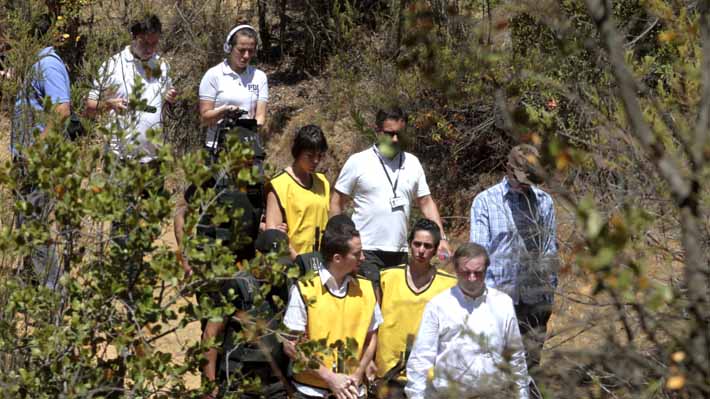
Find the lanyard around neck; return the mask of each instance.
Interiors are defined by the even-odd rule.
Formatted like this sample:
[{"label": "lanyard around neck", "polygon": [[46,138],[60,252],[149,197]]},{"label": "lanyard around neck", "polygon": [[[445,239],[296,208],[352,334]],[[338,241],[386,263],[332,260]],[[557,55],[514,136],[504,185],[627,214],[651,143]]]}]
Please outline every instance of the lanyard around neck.
[{"label": "lanyard around neck", "polygon": [[391,187],[393,192],[394,197],[398,197],[396,191],[400,174],[399,172],[402,167],[403,163],[403,152],[400,151],[399,156],[399,165],[397,169],[397,174],[394,183],[393,183],[389,173],[388,173],[381,155],[374,147],[373,150],[377,155],[384,172]]}]

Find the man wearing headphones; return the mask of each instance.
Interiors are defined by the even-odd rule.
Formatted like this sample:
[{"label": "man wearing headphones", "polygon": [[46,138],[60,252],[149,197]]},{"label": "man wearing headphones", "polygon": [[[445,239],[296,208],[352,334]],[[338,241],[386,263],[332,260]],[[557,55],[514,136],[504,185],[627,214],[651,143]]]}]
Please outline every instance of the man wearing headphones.
[{"label": "man wearing headphones", "polygon": [[[156,143],[151,143],[146,133],[151,129],[159,129],[162,124],[162,110],[164,102],[174,103],[177,97],[177,92],[172,86],[168,73],[169,66],[157,53],[162,27],[159,18],[153,14],[149,14],[133,23],[130,28],[132,39],[130,44],[103,64],[86,101],[86,111],[89,116],[108,111],[111,118],[110,124],[123,131],[123,137],[114,136],[111,141],[111,150],[122,159],[138,159],[143,165],[152,162],[156,154]],[[136,92],[136,83],[141,81],[142,92]]]},{"label": "man wearing headphones", "polygon": [[[101,66],[85,104],[86,114],[91,117],[105,112],[107,116],[107,127],[112,133],[109,148],[114,157],[107,157],[105,166],[110,176],[110,184],[115,184],[125,191],[117,205],[127,209],[112,221],[110,235],[113,247],[117,249],[115,263],[122,265],[128,276],[128,287],[133,287],[145,268],[143,256],[146,243],[152,242],[154,233],[147,231],[148,239],[132,230],[130,221],[139,206],[140,200],[160,196],[166,199],[170,195],[163,188],[164,180],[157,157],[159,143],[149,138],[151,130],[162,128],[162,112],[164,103],[175,103],[178,93],[173,87],[168,74],[169,66],[157,53],[162,27],[159,18],[153,14],[146,14],[131,24],[130,29],[132,40],[122,51],[114,55]],[[122,181],[113,178],[126,169],[139,172],[147,184],[137,186],[131,181]]]}]

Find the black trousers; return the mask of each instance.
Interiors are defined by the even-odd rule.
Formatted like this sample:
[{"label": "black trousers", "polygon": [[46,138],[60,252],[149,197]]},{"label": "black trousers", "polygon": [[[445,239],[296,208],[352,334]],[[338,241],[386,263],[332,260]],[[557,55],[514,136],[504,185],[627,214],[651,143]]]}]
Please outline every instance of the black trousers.
[{"label": "black trousers", "polygon": [[[540,363],[541,353],[546,336],[547,328],[547,324],[551,315],[551,304],[544,303],[540,303],[532,305],[521,303],[515,306],[515,310],[522,338],[526,351],[526,360],[529,376],[534,376]],[[536,399],[543,397],[535,385],[531,383],[530,390],[531,398]]]},{"label": "black trousers", "polygon": [[360,267],[360,274],[367,279],[373,281],[377,287],[379,286],[380,276],[380,271],[384,269],[408,263],[408,252],[395,252],[375,250],[365,250],[364,252],[365,260]]}]

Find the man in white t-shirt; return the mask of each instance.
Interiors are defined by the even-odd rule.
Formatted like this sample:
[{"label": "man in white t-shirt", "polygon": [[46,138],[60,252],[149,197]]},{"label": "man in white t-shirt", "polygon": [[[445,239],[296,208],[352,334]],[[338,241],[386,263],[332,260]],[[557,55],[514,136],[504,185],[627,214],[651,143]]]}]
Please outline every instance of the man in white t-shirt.
[{"label": "man in white t-shirt", "polygon": [[[174,103],[178,95],[168,76],[168,64],[158,56],[157,50],[161,35],[161,23],[157,16],[151,14],[131,24],[132,43],[102,65],[86,102],[86,111],[89,116],[108,111],[110,118],[109,127],[113,126],[125,132],[123,137],[113,137],[111,141],[111,150],[121,158],[139,159],[141,163],[150,163],[156,156],[156,145],[149,140],[147,133],[150,129],[160,129],[162,125],[162,109],[164,102]],[[142,82],[143,90],[140,94],[135,92],[135,87],[138,80]],[[138,97],[131,100],[132,96]]]},{"label": "man in white t-shirt", "polygon": [[[102,112],[108,112],[108,128],[122,133],[112,137],[109,148],[122,161],[115,164],[107,163],[112,184],[120,184],[113,176],[122,168],[136,169],[148,176],[153,175],[141,189],[140,197],[162,196],[167,200],[169,194],[164,188],[164,177],[160,172],[160,164],[157,159],[158,141],[148,138],[150,130],[162,128],[162,111],[164,102],[174,103],[178,96],[168,76],[168,65],[157,54],[162,28],[159,18],[153,14],[148,14],[131,24],[132,41],[124,50],[114,55],[102,65],[86,101],[86,112],[90,117]],[[144,239],[133,230],[128,221],[132,216],[140,199],[129,189],[124,196],[126,211],[111,222],[111,244],[122,249],[116,261],[125,266],[130,285],[140,276],[144,263],[142,250],[126,250],[140,246],[134,241]],[[142,91],[138,92],[138,85],[142,86]]]},{"label": "man in white t-shirt", "polygon": [[406,114],[398,107],[379,111],[376,116],[377,143],[371,147],[350,157],[342,168],[331,195],[330,214],[335,215],[343,211],[348,200],[352,199],[354,203],[353,220],[361,234],[366,261],[362,268],[363,275],[379,282],[379,269],[396,266],[407,263],[407,229],[412,203],[417,203],[425,217],[435,222],[441,230],[441,242],[438,249],[441,253],[449,253],[449,247],[437,206],[431,195],[423,169],[417,157],[412,154],[400,150],[399,137],[406,127]]}]

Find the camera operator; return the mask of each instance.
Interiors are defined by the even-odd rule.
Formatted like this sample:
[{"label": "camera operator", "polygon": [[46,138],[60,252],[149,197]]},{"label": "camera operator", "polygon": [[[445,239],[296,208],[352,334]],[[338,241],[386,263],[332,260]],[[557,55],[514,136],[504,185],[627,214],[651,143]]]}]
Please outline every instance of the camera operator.
[{"label": "camera operator", "polygon": [[[201,216],[196,229],[196,235],[213,240],[221,239],[221,244],[229,248],[236,261],[253,258],[255,254],[254,242],[258,233],[263,205],[263,183],[248,186],[246,190],[238,184],[234,173],[225,171],[205,182],[203,189],[213,188],[217,198],[199,210]],[[178,245],[177,257],[187,277],[191,276],[195,268],[205,270],[211,269],[211,264],[198,263],[189,258],[184,249],[184,234],[185,218],[189,208],[188,204],[193,201],[198,188],[192,184],[178,201],[174,219],[175,234]],[[198,304],[206,300],[210,301],[214,307],[220,305],[212,299],[221,291],[220,284],[211,282],[195,291]],[[206,341],[222,336],[225,323],[204,320],[202,324],[202,340]],[[207,352],[208,361],[203,370],[205,380],[215,381],[216,376],[216,351]],[[225,223],[214,222],[212,217],[220,213],[214,207],[224,209],[229,218]],[[238,209],[242,209],[241,217],[233,217]],[[250,241],[245,243],[243,239],[248,237]]]},{"label": "camera operator", "polygon": [[258,35],[255,29],[249,25],[239,25],[230,31],[226,38],[223,49],[227,56],[224,61],[209,69],[202,79],[199,89],[199,106],[201,122],[208,127],[206,146],[214,149],[218,122],[223,119],[228,111],[242,110],[247,112],[242,116],[246,119],[255,119],[257,127],[264,125],[266,118],[268,95],[268,87],[267,78],[264,72],[248,64],[256,54]]},{"label": "camera operator", "polygon": [[[203,184],[202,190],[214,189],[216,199],[206,204],[199,210],[201,216],[198,222],[196,232],[198,236],[207,238],[211,241],[219,239],[230,251],[236,260],[252,259],[255,255],[255,243],[260,227],[264,206],[264,184],[262,167],[265,153],[256,130],[256,121],[252,119],[242,119],[245,113],[243,110],[225,111],[223,118],[214,129],[214,138],[207,149],[212,163],[217,163],[221,155],[226,151],[228,136],[237,137],[241,143],[251,148],[254,153],[252,164],[259,167],[259,173],[254,184],[245,184],[237,179],[239,170],[220,170]],[[178,245],[178,258],[186,276],[190,276],[195,268],[209,269],[211,264],[198,264],[189,259],[184,252],[184,225],[190,202],[193,201],[199,188],[192,184],[178,200],[174,221],[175,234]],[[213,305],[219,305],[213,298],[221,291],[219,284],[208,283],[196,292],[198,304],[209,298]],[[224,323],[208,321],[204,321],[202,339],[205,341],[222,336],[224,328]],[[208,361],[203,370],[205,379],[214,381],[216,377],[216,353],[211,351],[207,353]],[[220,208],[224,211],[228,220],[219,222],[212,219],[222,213]]]}]

